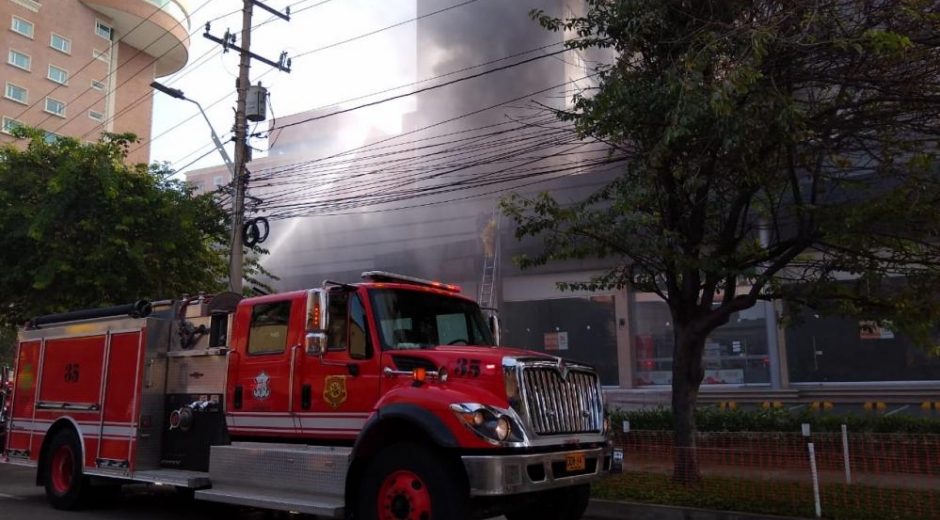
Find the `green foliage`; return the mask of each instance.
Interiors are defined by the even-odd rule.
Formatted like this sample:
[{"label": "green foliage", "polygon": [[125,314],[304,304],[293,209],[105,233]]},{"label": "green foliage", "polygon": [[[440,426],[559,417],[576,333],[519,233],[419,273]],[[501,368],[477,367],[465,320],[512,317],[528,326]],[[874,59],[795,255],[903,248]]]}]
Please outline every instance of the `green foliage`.
[{"label": "green foliage", "polygon": [[[541,254],[517,259],[524,268],[562,259],[597,257],[617,259],[618,265],[592,280],[562,288],[605,289],[628,286],[660,294],[669,304],[678,330],[689,329],[698,340],[725,321],[731,313],[752,306],[759,299],[783,298],[829,312],[889,320],[925,345],[931,342],[922,325],[940,322],[940,247],[935,234],[940,225],[940,180],[936,174],[938,140],[931,128],[940,117],[940,43],[927,36],[940,32],[940,19],[924,0],[889,0],[877,3],[830,0],[691,2],[683,0],[588,0],[585,15],[560,20],[537,10],[531,14],[546,30],[576,33],[567,46],[583,51],[610,50],[612,62],[595,67],[599,87],[574,95],[575,109],[556,112],[560,119],[572,122],[582,137],[609,144],[612,162],[621,164],[621,177],[586,200],[564,207],[546,193],[530,199],[514,194],[503,200],[504,211],[518,223],[516,235],[542,237],[546,244]],[[858,283],[839,283],[847,273]],[[907,276],[907,284],[888,283]]]},{"label": "green foliage", "polygon": [[15,349],[16,333],[15,327],[10,324],[0,324],[0,366],[4,365],[13,366],[14,362]]},{"label": "green foliage", "polygon": [[[822,433],[839,433],[843,424],[853,433],[908,434],[940,434],[940,419],[897,414],[891,416],[875,413],[843,415],[817,412],[807,406],[797,410],[774,409],[742,410],[720,410],[713,408],[697,408],[696,413],[696,423],[698,431],[703,433],[716,432],[800,432],[802,423],[811,424],[811,431]],[[630,430],[668,431],[673,429],[674,419],[671,410],[664,408],[655,408],[635,411],[618,411],[611,414],[612,424],[620,424],[625,420],[630,421]]]},{"label": "green foliage", "polygon": [[0,147],[0,227],[4,232],[0,241],[0,323],[17,323],[39,314],[126,303],[141,299],[177,298],[182,294],[223,289],[227,268],[225,212],[208,196],[196,196],[183,183],[170,179],[172,172],[161,166],[125,165],[127,146],[136,139],[132,134],[108,135],[95,144],[87,144],[71,138],[60,138],[48,144],[40,131],[21,127],[15,131],[20,141]]}]

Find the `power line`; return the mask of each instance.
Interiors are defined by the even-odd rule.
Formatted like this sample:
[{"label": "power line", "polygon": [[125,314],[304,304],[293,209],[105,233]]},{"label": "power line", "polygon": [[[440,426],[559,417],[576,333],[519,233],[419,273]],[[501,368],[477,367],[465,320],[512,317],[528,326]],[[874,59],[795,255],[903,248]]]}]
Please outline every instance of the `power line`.
[{"label": "power line", "polygon": [[[559,167],[546,166],[517,171],[512,175],[503,175],[497,178],[483,179],[483,175],[473,183],[459,182],[442,185],[419,191],[401,193],[390,196],[368,198],[359,197],[351,201],[328,200],[304,205],[299,205],[281,213],[273,213],[266,218],[273,220],[301,217],[314,214],[325,215],[320,211],[346,211],[334,215],[352,214],[350,210],[455,192],[476,188],[513,183],[535,178],[540,178],[527,184],[515,184],[487,192],[474,194],[464,197],[371,211],[370,213],[394,211],[447,203],[490,195],[550,180],[546,176],[568,172],[565,176],[572,175],[594,166],[614,164],[625,161],[626,157],[607,157],[606,152],[604,158],[578,164]],[[531,164],[556,157],[568,152],[558,152],[556,153],[536,158],[526,164]],[[512,173],[515,165],[493,173]],[[577,148],[591,143],[582,143],[568,149]]]},{"label": "power line", "polygon": [[348,150],[322,158],[296,163],[297,166],[307,164],[312,164],[351,154],[410,135],[483,113],[493,109],[508,105],[531,97],[540,95],[558,88],[598,75],[599,73],[595,72],[586,76],[572,80],[498,103],[450,118],[433,123],[425,126],[365,145]]},{"label": "power line", "polygon": [[568,51],[570,49],[564,49],[552,53],[538,56],[515,63],[499,67],[468,76],[452,80],[436,85],[423,88],[376,101],[318,116],[314,116],[303,120],[293,122],[271,128],[272,130],[281,129],[323,119],[377,105],[448,86],[519,66],[533,62],[542,59],[560,54]]},{"label": "power line", "polygon": [[416,21],[477,2],[478,0],[467,0],[463,2],[422,15],[400,22],[360,35],[322,47],[293,56],[292,59],[296,60],[310,55],[377,34],[395,28],[409,24]]},{"label": "power line", "polygon": [[[477,177],[485,178],[489,177],[491,180],[483,182],[476,181],[471,184],[472,179],[468,180],[459,180],[450,184],[433,186],[429,189],[392,192],[389,196],[389,189],[397,189],[402,187],[401,182],[396,186],[389,186],[387,183],[383,184],[374,184],[368,188],[382,189],[384,199],[376,200],[375,197],[370,198],[359,195],[349,196],[344,197],[345,200],[356,201],[350,203],[355,204],[365,203],[372,204],[390,200],[411,197],[417,195],[427,195],[426,191],[441,191],[443,186],[444,192],[448,186],[461,186],[465,187],[479,186],[489,184],[496,182],[508,182],[514,178],[501,176],[502,173],[510,170],[506,170],[486,173]],[[485,161],[470,162],[461,165],[448,171],[440,172],[435,172],[423,177],[417,179],[420,180],[427,180],[439,177],[443,175],[465,170],[487,164],[492,164],[498,161],[517,160],[522,154],[551,146],[555,146],[568,142],[572,142],[570,138],[566,140],[553,139],[538,143],[534,146],[514,150],[508,153],[498,155]],[[532,94],[504,102],[493,106],[505,105],[533,95],[551,90],[559,86],[554,86]],[[283,204],[279,207],[286,209],[296,207],[309,207],[309,203],[304,204]],[[545,157],[556,157],[565,152],[558,152],[550,156],[538,157],[530,160],[535,161],[544,160]],[[274,215],[278,218],[285,218],[294,214],[296,210],[284,216]],[[607,148],[600,150],[593,150],[596,152],[603,152],[606,156]],[[368,168],[374,168],[375,164],[369,164]],[[433,127],[444,122],[442,122],[428,126]],[[406,183],[412,183],[414,179],[410,179]],[[458,117],[466,117],[468,113]],[[578,148],[585,144],[577,144]],[[585,78],[581,78],[573,81],[579,81]],[[416,130],[419,131],[428,128],[428,127]],[[278,208],[270,208],[272,211]],[[333,191],[337,191],[334,186]]]},{"label": "power line", "polygon": [[[388,26],[339,42],[305,52],[299,55],[290,58],[295,59],[315,53],[353,41],[377,34],[388,30],[432,16],[475,2],[480,0],[467,0],[465,2],[444,8],[401,22]],[[134,151],[148,145],[155,140],[169,133],[173,129],[169,129],[156,136],[153,136],[148,140],[140,144]],[[207,106],[206,108],[214,106],[229,97],[233,92],[229,93]],[[264,77],[272,71],[268,70],[261,74],[256,79]],[[195,117],[195,114],[183,120],[180,124],[184,123]]]},{"label": "power line", "polygon": [[[97,129],[133,110],[140,106],[144,102],[152,97],[152,92],[148,91],[131,103],[105,120],[96,125],[82,136],[83,139],[95,133]],[[196,59],[196,63],[191,64],[185,71],[168,80],[166,84],[170,85],[196,70],[207,63],[211,59],[223,53],[221,49],[216,47],[208,50]],[[253,30],[265,25],[277,19],[276,15],[271,17],[253,26]],[[299,10],[296,14],[330,2],[334,0],[325,0],[313,5]],[[239,12],[242,9],[237,9],[224,15],[219,16],[206,23],[211,23]],[[205,24],[201,24],[196,30],[192,31],[189,35],[191,37],[195,36],[202,29]],[[312,0],[301,0],[289,6],[290,7],[301,5]],[[165,55],[179,45],[179,43],[160,56],[161,57]],[[159,57],[151,61],[151,64],[156,61]],[[119,88],[128,82],[126,81],[117,88]]]}]

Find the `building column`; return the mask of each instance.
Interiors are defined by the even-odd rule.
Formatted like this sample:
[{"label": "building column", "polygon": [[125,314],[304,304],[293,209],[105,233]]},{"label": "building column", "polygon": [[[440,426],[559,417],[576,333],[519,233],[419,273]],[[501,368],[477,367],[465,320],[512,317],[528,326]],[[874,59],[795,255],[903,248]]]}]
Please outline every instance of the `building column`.
[{"label": "building column", "polygon": [[633,291],[629,286],[618,292],[615,298],[615,325],[617,333],[618,373],[619,385],[621,389],[631,389],[635,388],[634,378],[635,366],[633,343],[633,335],[632,311],[635,306]]}]

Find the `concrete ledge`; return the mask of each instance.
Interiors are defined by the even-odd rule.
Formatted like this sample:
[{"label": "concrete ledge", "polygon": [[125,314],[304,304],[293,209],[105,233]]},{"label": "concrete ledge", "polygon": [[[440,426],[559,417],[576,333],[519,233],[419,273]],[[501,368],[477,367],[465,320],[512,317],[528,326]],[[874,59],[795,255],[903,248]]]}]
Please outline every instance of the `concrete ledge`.
[{"label": "concrete ledge", "polygon": [[591,499],[585,517],[592,520],[804,520],[800,518],[727,511],[719,511],[680,507],[605,500]]}]

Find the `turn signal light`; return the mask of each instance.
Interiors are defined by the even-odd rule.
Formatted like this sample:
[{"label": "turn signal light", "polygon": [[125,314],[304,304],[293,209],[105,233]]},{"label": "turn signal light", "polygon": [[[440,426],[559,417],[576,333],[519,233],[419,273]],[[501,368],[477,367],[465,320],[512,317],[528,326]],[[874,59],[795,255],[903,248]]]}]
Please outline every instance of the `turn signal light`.
[{"label": "turn signal light", "polygon": [[425,382],[427,377],[427,373],[425,368],[419,367],[412,370],[412,377],[414,381],[419,382]]}]

